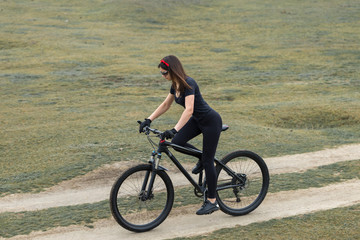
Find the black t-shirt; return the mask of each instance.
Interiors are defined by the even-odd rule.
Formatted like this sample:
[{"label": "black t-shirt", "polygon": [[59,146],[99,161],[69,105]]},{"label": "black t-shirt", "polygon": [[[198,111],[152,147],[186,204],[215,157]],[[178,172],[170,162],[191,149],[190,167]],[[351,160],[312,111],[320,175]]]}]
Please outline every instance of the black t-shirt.
[{"label": "black t-shirt", "polygon": [[185,91],[181,93],[179,97],[177,97],[175,93],[175,90],[172,86],[169,92],[175,96],[175,102],[179,104],[185,108],[185,97],[191,95],[195,95],[194,100],[194,108],[193,115],[196,119],[200,120],[204,118],[207,114],[208,112],[212,110],[212,108],[206,103],[201,94],[198,86],[196,82],[193,78],[187,76],[186,80],[187,84],[192,88],[190,89],[185,88]]}]

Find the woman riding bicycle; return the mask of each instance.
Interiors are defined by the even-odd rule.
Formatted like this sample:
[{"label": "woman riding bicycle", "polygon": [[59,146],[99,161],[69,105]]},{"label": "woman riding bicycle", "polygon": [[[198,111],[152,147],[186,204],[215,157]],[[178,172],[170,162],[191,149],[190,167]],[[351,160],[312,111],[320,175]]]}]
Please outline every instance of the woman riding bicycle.
[{"label": "woman riding bicycle", "polygon": [[150,126],[151,122],[166,112],[170,107],[174,100],[185,108],[178,122],[173,129],[164,131],[162,138],[172,139],[172,143],[182,146],[196,148],[187,142],[202,133],[203,137],[202,159],[196,165],[192,171],[195,174],[200,173],[203,168],[205,171],[207,184],[208,186],[207,199],[202,206],[196,213],[197,215],[209,214],[219,209],[216,199],[216,173],[214,163],[214,158],[222,127],[222,120],[219,114],[208,105],[204,100],[197,84],[193,78],[187,76],[179,59],[176,56],[170,55],[163,58],[158,66],[163,77],[172,82],[170,92],[162,104],[147,118],[140,125],[139,131],[142,132],[145,126]]}]

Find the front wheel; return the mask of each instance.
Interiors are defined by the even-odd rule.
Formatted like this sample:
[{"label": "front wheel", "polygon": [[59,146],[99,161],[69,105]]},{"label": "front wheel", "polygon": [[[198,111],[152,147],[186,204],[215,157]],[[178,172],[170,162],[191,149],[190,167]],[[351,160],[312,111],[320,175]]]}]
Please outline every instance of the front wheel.
[{"label": "front wheel", "polygon": [[230,215],[238,216],[247,214],[256,209],[264,199],[267,193],[270,179],[268,169],[263,159],[255,153],[248,151],[235,151],[225,156],[216,167],[218,179],[217,180],[217,197],[220,208],[222,211]]},{"label": "front wheel", "polygon": [[138,232],[148,231],[156,227],[164,221],[170,212],[174,201],[174,190],[170,177],[163,171],[156,171],[152,189],[149,188],[151,177],[154,172],[152,170],[152,165],[146,164],[148,165],[139,165],[130,169],[123,173],[113,185],[110,196],[110,206],[112,214],[116,221],[123,227],[131,231]]}]

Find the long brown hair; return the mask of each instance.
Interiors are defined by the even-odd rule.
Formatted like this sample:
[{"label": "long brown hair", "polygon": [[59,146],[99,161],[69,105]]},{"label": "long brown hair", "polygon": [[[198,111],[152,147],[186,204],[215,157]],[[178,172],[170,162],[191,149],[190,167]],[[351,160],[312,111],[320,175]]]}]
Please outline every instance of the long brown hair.
[{"label": "long brown hair", "polygon": [[163,69],[168,71],[168,75],[169,74],[172,81],[172,87],[177,91],[181,93],[182,93],[187,89],[191,89],[191,88],[186,82],[186,78],[188,77],[186,74],[180,61],[177,57],[173,55],[170,55],[163,58],[158,66],[158,68],[163,68]]}]

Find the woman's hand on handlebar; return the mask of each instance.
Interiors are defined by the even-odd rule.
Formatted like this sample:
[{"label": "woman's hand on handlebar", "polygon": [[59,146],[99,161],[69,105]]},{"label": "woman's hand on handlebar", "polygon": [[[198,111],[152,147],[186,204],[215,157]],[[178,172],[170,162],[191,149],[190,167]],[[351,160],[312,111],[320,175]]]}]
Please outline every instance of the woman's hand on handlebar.
[{"label": "woman's hand on handlebar", "polygon": [[145,132],[144,128],[146,127],[150,127],[150,125],[152,121],[149,119],[145,119],[143,122],[139,121],[137,122],[140,124],[139,129],[139,133]]},{"label": "woman's hand on handlebar", "polygon": [[164,131],[162,134],[160,134],[161,139],[172,139],[175,135],[177,132],[175,128],[172,128],[174,129]]},{"label": "woman's hand on handlebar", "polygon": [[149,125],[145,125],[145,126],[141,128],[141,124],[144,122],[141,122],[140,120],[136,121],[140,124],[140,127],[139,132],[142,133],[140,132],[145,132],[148,136],[149,132],[151,132],[158,135],[160,138],[160,135],[164,132],[158,131],[160,130],[150,128]]}]

